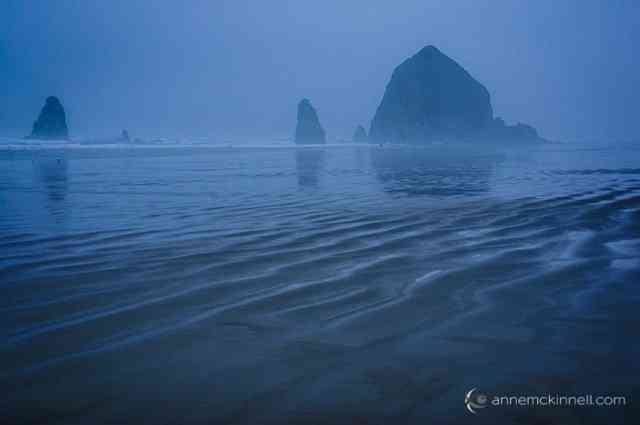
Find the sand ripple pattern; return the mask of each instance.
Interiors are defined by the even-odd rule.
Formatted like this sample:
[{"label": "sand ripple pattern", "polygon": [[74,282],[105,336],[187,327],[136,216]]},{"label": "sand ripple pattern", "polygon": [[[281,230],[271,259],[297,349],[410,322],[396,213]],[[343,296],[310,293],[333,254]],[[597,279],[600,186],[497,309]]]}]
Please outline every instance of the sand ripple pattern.
[{"label": "sand ripple pattern", "polygon": [[[556,322],[601,319],[605,307],[597,305],[607,287],[618,286],[606,299],[626,313],[627,285],[640,274],[640,172],[632,166],[564,169],[551,165],[522,171],[510,155],[437,158],[373,148],[338,148],[314,151],[264,149],[213,152],[101,158],[78,154],[3,157],[2,199],[13,202],[0,215],[0,381],[11,383],[42,379],[95,362],[109,372],[99,377],[103,381],[146,367],[143,359],[154,352],[176,353],[167,363],[189,361],[180,349],[202,343],[202,351],[233,358],[239,346],[260,356],[261,350],[295,347],[328,356],[383,346],[413,355],[425,350],[424,337],[477,344],[491,338],[505,344],[550,344],[563,338],[562,331],[537,321],[542,315]],[[480,319],[485,325],[481,331],[471,325]],[[231,410],[221,417],[236,418]]]}]

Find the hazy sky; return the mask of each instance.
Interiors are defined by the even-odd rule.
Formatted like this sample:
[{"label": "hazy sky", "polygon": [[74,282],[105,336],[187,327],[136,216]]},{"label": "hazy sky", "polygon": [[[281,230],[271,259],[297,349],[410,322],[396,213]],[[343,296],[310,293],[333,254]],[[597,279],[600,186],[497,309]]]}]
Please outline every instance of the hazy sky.
[{"label": "hazy sky", "polygon": [[640,1],[596,0],[469,0],[465,1],[425,0],[365,1],[343,0],[212,0],[208,1],[114,0],[103,1],[67,0],[0,0],[0,135],[26,135],[47,95],[58,95],[70,114],[71,134],[77,136],[106,136],[127,128],[133,136],[195,136],[228,139],[291,137],[294,127],[296,102],[303,96],[311,99],[330,138],[349,138],[358,123],[368,127],[394,67],[427,44],[433,44],[462,65],[491,92],[495,113],[510,122],[521,121],[535,125],[544,137],[560,139],[640,139]]}]

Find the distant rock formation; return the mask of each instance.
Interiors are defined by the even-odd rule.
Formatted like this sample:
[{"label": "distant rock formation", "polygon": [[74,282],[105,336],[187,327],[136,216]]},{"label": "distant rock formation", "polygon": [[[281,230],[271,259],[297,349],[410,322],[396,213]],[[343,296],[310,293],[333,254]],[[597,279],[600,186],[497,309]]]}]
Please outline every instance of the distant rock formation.
[{"label": "distant rock formation", "polygon": [[362,125],[358,125],[354,133],[352,141],[356,143],[361,143],[369,141],[367,135],[366,131]]},{"label": "distant rock formation", "polygon": [[427,46],[415,55],[406,60],[395,69],[371,124],[369,139],[374,142],[387,142],[410,143],[430,141],[488,139],[505,140],[509,138],[531,140],[537,139],[537,132],[532,127],[520,124],[516,126],[506,126],[501,119],[494,119],[488,90],[457,63],[445,55],[434,46]]},{"label": "distant rock formation", "polygon": [[66,121],[66,115],[63,107],[58,98],[53,96],[46,98],[46,102],[41,111],[36,122],[34,123],[32,132],[29,138],[40,139],[68,139],[68,129]]},{"label": "distant rock formation", "polygon": [[323,144],[326,140],[325,132],[320,123],[316,111],[308,99],[303,99],[298,103],[297,116],[297,124],[295,132],[295,144]]},{"label": "distant rock formation", "polygon": [[502,118],[497,117],[493,120],[492,124],[484,133],[484,137],[492,140],[508,142],[509,141],[531,141],[542,140],[539,136],[537,130],[533,127],[529,125],[521,123],[510,126],[506,125]]},{"label": "distant rock formation", "polygon": [[122,129],[120,140],[125,141],[123,142],[128,142],[130,141],[130,137],[128,132],[125,128],[123,131]]}]

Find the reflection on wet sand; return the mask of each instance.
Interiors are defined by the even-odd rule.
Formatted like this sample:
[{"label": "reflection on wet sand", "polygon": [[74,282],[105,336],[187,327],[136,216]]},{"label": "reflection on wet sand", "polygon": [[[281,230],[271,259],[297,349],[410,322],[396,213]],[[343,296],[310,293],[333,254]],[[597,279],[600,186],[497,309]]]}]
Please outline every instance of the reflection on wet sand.
[{"label": "reflection on wet sand", "polygon": [[134,150],[66,150],[69,166],[53,154],[45,161],[8,160],[0,168],[0,253],[0,336],[0,424],[310,424],[426,424],[443,422],[451,424],[568,424],[639,423],[637,412],[618,409],[535,410],[486,408],[475,417],[464,408],[464,394],[474,387],[488,394],[616,394],[634,396],[638,387],[634,370],[638,355],[637,311],[640,270],[640,189],[637,176],[638,152],[562,152],[555,148],[536,161],[521,155],[449,154],[441,149],[328,147],[319,148]]},{"label": "reflection on wet sand", "polygon": [[67,160],[63,158],[38,158],[33,160],[33,163],[36,175],[46,191],[48,198],[52,201],[60,201],[65,199],[67,192],[68,164]]},{"label": "reflection on wet sand", "polygon": [[325,154],[324,150],[318,149],[297,149],[295,153],[298,182],[300,187],[317,187],[319,180],[319,174],[324,167],[325,159]]},{"label": "reflection on wet sand", "polygon": [[39,185],[46,196],[45,206],[49,213],[59,219],[67,213],[67,209],[64,202],[67,195],[68,187],[68,161],[64,158],[47,158],[35,158],[32,162],[34,169],[34,173],[37,179]]},{"label": "reflection on wet sand", "polygon": [[445,152],[439,152],[434,149],[413,149],[381,148],[375,147],[370,150],[371,156],[371,163],[378,181],[384,185],[384,190],[390,193],[401,193],[409,195],[451,196],[481,194],[488,191],[491,174],[496,164],[500,161],[500,157],[495,155],[474,155]]}]

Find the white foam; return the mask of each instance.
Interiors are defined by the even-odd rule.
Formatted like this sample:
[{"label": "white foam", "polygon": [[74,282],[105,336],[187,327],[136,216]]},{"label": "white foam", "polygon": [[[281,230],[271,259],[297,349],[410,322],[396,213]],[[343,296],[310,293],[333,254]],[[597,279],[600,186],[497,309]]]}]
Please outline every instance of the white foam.
[{"label": "white foam", "polygon": [[463,237],[468,237],[470,238],[482,236],[496,230],[495,228],[491,227],[486,227],[488,228],[483,228],[470,230],[466,230],[458,231],[457,234]]},{"label": "white foam", "polygon": [[405,286],[403,290],[403,299],[404,299],[414,292],[417,289],[434,280],[435,276],[436,277],[442,274],[442,270],[433,270],[416,279],[415,281]]},{"label": "white foam", "polygon": [[629,239],[625,240],[622,240],[611,242],[605,244],[610,250],[618,254],[632,256],[636,256],[640,255],[640,239]]},{"label": "white foam", "polygon": [[564,260],[569,259],[576,259],[577,257],[576,253],[578,249],[594,236],[594,232],[589,230],[585,230],[583,231],[572,231],[567,234],[567,238],[569,241],[568,245],[559,257],[559,258]]},{"label": "white foam", "polygon": [[429,272],[424,275],[420,277],[415,280],[415,283],[423,283],[438,275],[443,271],[441,270],[434,270],[430,272]]}]

